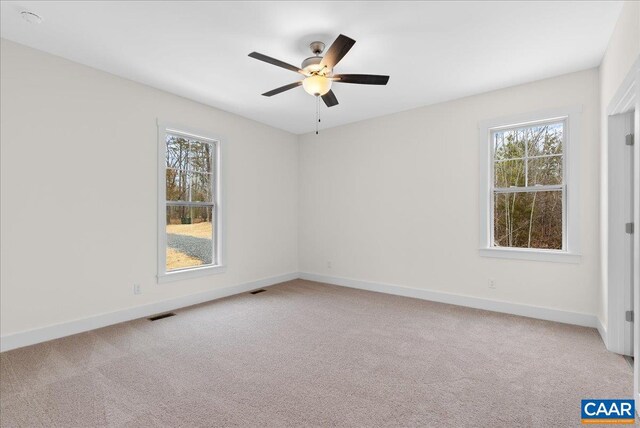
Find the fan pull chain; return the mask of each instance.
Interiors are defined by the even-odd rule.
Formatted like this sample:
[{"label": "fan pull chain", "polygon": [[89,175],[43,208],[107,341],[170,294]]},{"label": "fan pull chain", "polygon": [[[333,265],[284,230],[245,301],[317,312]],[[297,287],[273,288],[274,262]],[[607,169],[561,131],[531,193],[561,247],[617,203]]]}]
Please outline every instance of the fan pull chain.
[{"label": "fan pull chain", "polygon": [[317,136],[319,132],[320,114],[319,105],[319,101],[320,97],[316,95],[316,134]]}]

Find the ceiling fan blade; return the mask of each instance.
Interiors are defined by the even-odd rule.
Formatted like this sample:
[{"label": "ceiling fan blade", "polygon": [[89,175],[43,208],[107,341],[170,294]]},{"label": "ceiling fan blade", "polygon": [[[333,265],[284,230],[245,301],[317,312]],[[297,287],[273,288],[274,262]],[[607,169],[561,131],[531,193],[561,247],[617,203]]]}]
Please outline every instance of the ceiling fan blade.
[{"label": "ceiling fan blade", "polygon": [[340,74],[332,76],[335,78],[334,82],[357,84],[380,85],[386,85],[389,79],[389,76],[379,75],[355,74]]},{"label": "ceiling fan blade", "polygon": [[302,81],[298,81],[272,90],[264,93],[261,95],[268,97],[269,97],[294,88],[302,85]]},{"label": "ceiling fan blade", "polygon": [[280,67],[299,73],[304,74],[298,67],[292,65],[276,59],[256,52],[253,52],[248,55],[255,59]]},{"label": "ceiling fan blade", "polygon": [[327,107],[331,107],[336,105],[339,104],[337,99],[335,95],[332,90],[329,90],[326,94],[322,96],[322,98]]},{"label": "ceiling fan blade", "polygon": [[344,35],[340,34],[327,51],[320,64],[321,66],[325,66],[328,68],[333,69],[338,62],[346,55],[351,48],[356,42],[356,41]]}]

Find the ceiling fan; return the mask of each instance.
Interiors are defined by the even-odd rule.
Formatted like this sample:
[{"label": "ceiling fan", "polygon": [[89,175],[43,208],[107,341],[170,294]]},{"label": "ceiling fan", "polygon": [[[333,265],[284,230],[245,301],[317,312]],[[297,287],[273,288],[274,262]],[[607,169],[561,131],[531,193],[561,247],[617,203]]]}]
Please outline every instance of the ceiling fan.
[{"label": "ceiling fan", "polygon": [[249,53],[250,57],[293,71],[302,75],[305,79],[271,90],[261,95],[269,97],[297,87],[302,86],[307,93],[316,97],[321,97],[328,108],[337,105],[338,101],[331,88],[333,82],[340,83],[377,85],[386,85],[390,76],[362,74],[333,74],[334,68],[355,44],[355,40],[340,34],[327,51],[325,55],[321,56],[326,45],[319,41],[314,41],[309,46],[314,56],[304,59],[300,68],[257,52]]}]

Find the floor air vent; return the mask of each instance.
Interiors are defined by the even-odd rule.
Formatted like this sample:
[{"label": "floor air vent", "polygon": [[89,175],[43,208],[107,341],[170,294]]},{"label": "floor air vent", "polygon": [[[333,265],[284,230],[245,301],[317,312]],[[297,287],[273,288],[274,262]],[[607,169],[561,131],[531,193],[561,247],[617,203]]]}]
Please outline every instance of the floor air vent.
[{"label": "floor air vent", "polygon": [[252,294],[256,294],[261,293],[267,291],[264,289],[258,289],[260,290],[255,290],[250,293]]},{"label": "floor air vent", "polygon": [[158,315],[148,318],[148,320],[152,321],[156,321],[162,319],[174,316],[177,314],[171,312],[170,313],[166,313]]}]

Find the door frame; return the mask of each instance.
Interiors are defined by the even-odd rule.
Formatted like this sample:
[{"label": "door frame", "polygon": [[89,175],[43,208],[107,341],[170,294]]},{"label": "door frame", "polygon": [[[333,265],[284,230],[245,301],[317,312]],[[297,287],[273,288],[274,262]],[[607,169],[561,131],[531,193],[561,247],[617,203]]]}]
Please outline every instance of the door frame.
[{"label": "door frame", "polygon": [[607,347],[610,351],[625,355],[634,356],[633,346],[632,325],[626,320],[625,311],[634,309],[632,297],[633,277],[632,255],[633,247],[633,235],[629,235],[625,229],[625,224],[632,221],[633,206],[629,203],[633,201],[631,171],[633,170],[632,147],[625,145],[626,135],[635,132],[632,128],[633,118],[633,104],[629,107],[628,102],[625,107],[626,112],[607,116],[608,157],[607,230],[607,280],[609,291],[607,306],[608,320]]},{"label": "door frame", "polygon": [[[636,402],[636,408],[640,409],[640,397],[639,393],[640,379],[640,232],[640,105],[640,54],[625,79],[618,89],[607,109],[607,126],[610,116],[634,110],[634,127],[635,141],[633,153],[633,178],[634,182],[633,197],[633,220],[636,232],[632,235],[634,256],[633,261],[633,298],[634,322],[633,326],[634,384],[634,398]],[[624,337],[624,323],[620,322],[619,303],[624,301],[625,290],[620,282],[614,283],[608,281],[612,273],[608,270],[607,279],[608,283],[607,292],[608,303],[606,344],[608,349],[614,352],[620,352],[620,342],[619,338]],[[607,270],[616,257],[625,257],[624,250],[613,249],[608,245],[610,236],[607,234]],[[623,166],[624,158],[620,159],[608,159],[607,168],[607,179],[609,191],[614,183],[609,182],[612,162],[616,165]],[[619,223],[615,225],[611,224],[611,218],[607,215],[607,223],[606,228],[609,232],[614,227],[619,227]],[[607,132],[605,153],[611,154],[609,137],[611,133]],[[609,204],[607,200],[607,214],[609,210]]]}]

